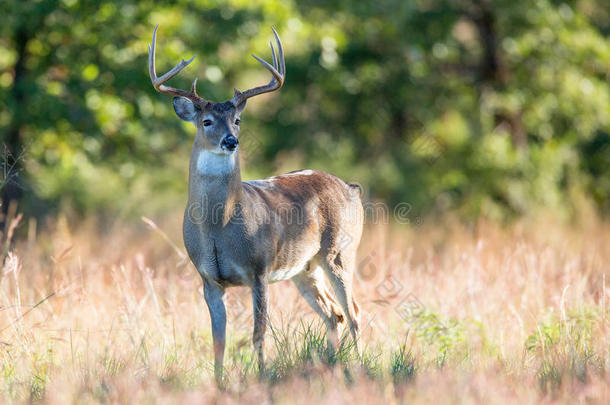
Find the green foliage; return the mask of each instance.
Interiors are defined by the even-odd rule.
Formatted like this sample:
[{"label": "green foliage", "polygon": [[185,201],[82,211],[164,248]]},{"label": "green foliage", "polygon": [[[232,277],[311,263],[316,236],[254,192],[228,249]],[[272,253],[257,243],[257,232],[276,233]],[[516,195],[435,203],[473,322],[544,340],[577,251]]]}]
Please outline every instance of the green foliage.
[{"label": "green foliage", "polygon": [[466,335],[466,331],[464,327],[458,320],[452,319],[444,319],[439,315],[427,309],[423,309],[413,313],[407,320],[416,337],[429,347],[429,352],[434,354],[436,364],[441,368],[451,356],[461,356],[465,358],[468,352]]},{"label": "green foliage", "polygon": [[416,376],[416,364],[415,359],[411,352],[407,347],[405,343],[399,347],[399,349],[392,353],[390,365],[390,374],[392,377],[394,384],[398,384],[411,381]]},{"label": "green foliage", "polygon": [[295,374],[306,376],[316,371],[317,366],[342,366],[347,379],[351,380],[351,365],[358,362],[358,355],[351,339],[343,339],[335,350],[328,347],[325,334],[322,328],[316,327],[311,324],[301,324],[299,328],[294,330],[272,330],[273,344],[276,354],[266,367],[266,378],[273,383],[278,382]]},{"label": "green foliage", "polygon": [[605,369],[603,354],[597,353],[593,350],[593,330],[603,324],[603,315],[597,311],[587,308],[576,311],[570,311],[559,318],[552,312],[548,315],[546,320],[537,326],[537,330],[528,337],[525,343],[526,352],[533,358],[538,356],[538,379],[541,389],[547,391],[559,388],[566,377],[574,377],[583,382],[587,381],[589,373],[594,372],[598,374],[603,373]]},{"label": "green foliage", "polygon": [[607,212],[610,199],[610,91],[607,76],[610,62],[609,15],[606,2],[531,0],[516,2],[495,0],[377,1],[344,0],[303,2],[270,0],[258,1],[162,1],[10,0],[0,3],[3,20],[0,30],[0,121],[3,143],[26,149],[25,197],[45,202],[31,207],[43,210],[64,202],[82,212],[92,209],[141,215],[143,210],[164,210],[184,200],[186,165],[193,129],[174,117],[170,99],[153,91],[146,70],[146,53],[154,25],[160,24],[157,65],[160,72],[194,53],[199,57],[174,83],[185,88],[194,76],[199,75],[199,93],[213,100],[229,99],[233,87],[242,88],[267,81],[266,73],[249,55],[250,51],[266,56],[271,24],[280,31],[287,53],[287,83],[279,93],[251,101],[242,125],[246,178],[257,177],[307,166],[328,171],[364,185],[372,198],[409,202],[417,212],[456,210],[467,216],[482,214],[497,218],[530,213],[541,207],[569,214],[578,209],[580,201],[591,201]]}]

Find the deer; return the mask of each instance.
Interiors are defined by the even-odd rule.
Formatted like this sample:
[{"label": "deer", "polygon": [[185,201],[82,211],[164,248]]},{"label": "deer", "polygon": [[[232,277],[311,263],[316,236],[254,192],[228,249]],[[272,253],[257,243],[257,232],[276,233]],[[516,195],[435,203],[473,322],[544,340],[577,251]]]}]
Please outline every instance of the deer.
[{"label": "deer", "polygon": [[290,279],[308,304],[322,319],[326,327],[329,348],[334,348],[338,341],[338,328],[346,323],[359,354],[359,307],[353,295],[353,279],[356,266],[356,253],[363,229],[363,209],[360,185],[346,182],[335,176],[321,171],[301,170],[260,180],[242,181],[240,168],[239,149],[240,117],[249,98],[279,90],[284,84],[286,73],[283,47],[277,31],[272,27],[277,49],[270,43],[272,64],[252,54],[271,74],[270,83],[243,91],[235,90],[232,99],[222,102],[212,102],[201,97],[196,93],[197,77],[188,91],[171,87],[165,84],[181,72],[195,57],[180,62],[159,78],[156,73],[155,62],[157,25],[154,29],[149,51],[149,74],[155,91],[173,96],[173,107],[178,117],[195,125],[196,133],[190,158],[188,181],[188,199],[183,222],[183,240],[189,257],[203,281],[204,296],[211,320],[214,356],[214,376],[218,382],[222,382],[227,318],[223,297],[228,287],[245,286],[251,288],[254,325],[252,340],[260,373],[264,373],[264,339],[268,318],[268,284]]}]

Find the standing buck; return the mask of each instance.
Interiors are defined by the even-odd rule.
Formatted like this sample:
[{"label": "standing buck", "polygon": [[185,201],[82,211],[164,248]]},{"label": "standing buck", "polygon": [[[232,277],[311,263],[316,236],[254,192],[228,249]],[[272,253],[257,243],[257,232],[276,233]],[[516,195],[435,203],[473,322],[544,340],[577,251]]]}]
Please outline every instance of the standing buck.
[{"label": "standing buck", "polygon": [[[183,61],[161,77],[157,77],[155,68],[156,26],[149,51],[149,70],[153,86],[159,92],[172,95],[175,112],[182,119],[193,123],[197,129],[190,160],[188,198],[183,225],[184,242],[190,258],[203,279],[205,299],[210,312],[214,345],[216,379],[221,382],[225,342],[226,314],[223,298],[226,287],[249,286],[252,290],[254,317],[253,343],[257,352],[259,368],[263,369],[263,342],[267,321],[268,283],[291,279],[310,306],[323,318],[328,330],[329,344],[337,344],[337,325],[346,320],[355,344],[358,345],[358,306],[352,295],[352,284],[357,248],[362,232],[363,210],[358,187],[324,172],[303,170],[261,180],[242,182],[238,152],[240,116],[249,98],[279,89],[284,83],[286,69],[282,45],[277,33],[273,30],[277,44],[277,55],[271,42],[272,65],[253,55],[273,76],[268,84],[241,92],[237,90],[231,100],[218,103],[205,100],[196,94],[196,78],[189,92],[164,85],[194,59]],[[327,287],[326,280],[330,282],[336,296],[336,302]]]}]

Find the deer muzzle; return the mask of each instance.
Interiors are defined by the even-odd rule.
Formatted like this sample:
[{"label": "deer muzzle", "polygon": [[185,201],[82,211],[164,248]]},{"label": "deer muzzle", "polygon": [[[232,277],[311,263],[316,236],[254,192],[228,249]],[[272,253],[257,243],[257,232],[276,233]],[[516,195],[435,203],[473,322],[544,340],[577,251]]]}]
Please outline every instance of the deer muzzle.
[{"label": "deer muzzle", "polygon": [[231,135],[226,135],[221,142],[221,146],[224,150],[231,151],[231,152],[236,150],[239,143],[238,139],[235,136]]}]

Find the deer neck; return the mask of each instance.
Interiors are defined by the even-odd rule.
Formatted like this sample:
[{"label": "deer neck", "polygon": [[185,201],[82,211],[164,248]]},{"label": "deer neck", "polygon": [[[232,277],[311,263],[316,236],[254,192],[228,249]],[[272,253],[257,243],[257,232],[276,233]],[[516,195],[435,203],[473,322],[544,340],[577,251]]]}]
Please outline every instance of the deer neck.
[{"label": "deer neck", "polygon": [[223,228],[234,213],[237,205],[241,203],[243,196],[238,151],[228,154],[220,154],[212,152],[203,148],[202,140],[198,136],[194,143],[190,161],[189,178],[189,200],[187,212],[193,222],[204,228]]}]

